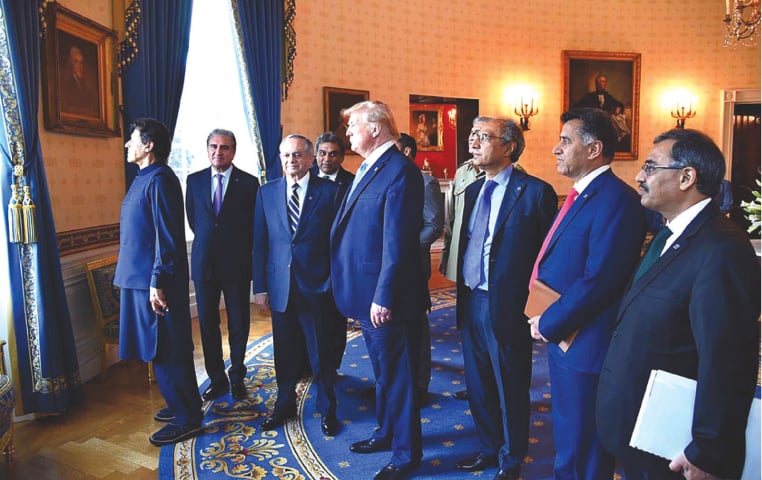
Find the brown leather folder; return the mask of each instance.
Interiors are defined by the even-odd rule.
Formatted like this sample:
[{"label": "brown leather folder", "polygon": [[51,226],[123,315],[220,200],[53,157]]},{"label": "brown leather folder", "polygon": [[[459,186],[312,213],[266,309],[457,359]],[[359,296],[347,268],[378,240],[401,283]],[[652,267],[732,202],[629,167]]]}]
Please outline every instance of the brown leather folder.
[{"label": "brown leather folder", "polygon": [[[524,313],[529,318],[542,315],[547,308],[553,303],[560,298],[560,294],[544,283],[535,279],[532,285],[527,302]],[[558,344],[562,351],[566,352],[580,330],[575,330],[572,334]]]}]

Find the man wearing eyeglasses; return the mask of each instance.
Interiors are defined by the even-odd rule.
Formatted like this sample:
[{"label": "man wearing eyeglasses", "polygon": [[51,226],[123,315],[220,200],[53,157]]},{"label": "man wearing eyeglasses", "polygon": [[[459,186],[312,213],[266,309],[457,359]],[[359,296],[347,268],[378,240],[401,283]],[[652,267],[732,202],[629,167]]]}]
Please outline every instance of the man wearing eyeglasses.
[{"label": "man wearing eyeglasses", "polygon": [[[553,148],[558,172],[574,181],[574,185],[546,238],[535,265],[530,288],[538,288],[534,280],[544,283],[561,296],[541,314],[529,320],[534,338],[548,342],[549,375],[551,384],[553,432],[555,451],[554,479],[581,479],[596,480],[613,477],[614,459],[601,446],[595,432],[595,398],[602,362],[607,350],[619,300],[638,261],[646,227],[645,212],[635,191],[615,175],[610,167],[616,147],[616,131],[610,116],[596,107],[569,110],[560,117],[563,123],[559,143]],[[576,336],[566,352],[558,345],[576,333]]]},{"label": "man wearing eyeglasses", "polygon": [[476,471],[499,466],[494,480],[515,480],[519,478],[522,463],[528,451],[529,436],[532,342],[524,313],[528,293],[527,286],[535,259],[557,209],[557,195],[549,184],[515,169],[512,164],[518,161],[525,147],[522,131],[512,120],[483,117],[476,117],[468,140],[474,165],[485,172],[485,176],[468,186],[465,191],[462,228],[460,233],[457,272],[457,321],[462,337],[465,374],[469,405],[479,438],[479,452],[455,464],[459,470]]},{"label": "man wearing eyeglasses", "polygon": [[[760,285],[759,261],[745,233],[726,218],[712,200],[725,174],[725,162],[721,151],[709,137],[699,131],[675,129],[657,136],[647,161],[636,178],[643,206],[660,212],[668,223],[654,238],[623,298],[600,380],[597,404],[597,427],[602,443],[622,461],[627,479],[697,479],[740,478],[744,463],[746,425],[757,377],[759,339]],[[671,461],[628,447],[650,373],[654,368],[698,380],[692,416],[691,441]]]}]

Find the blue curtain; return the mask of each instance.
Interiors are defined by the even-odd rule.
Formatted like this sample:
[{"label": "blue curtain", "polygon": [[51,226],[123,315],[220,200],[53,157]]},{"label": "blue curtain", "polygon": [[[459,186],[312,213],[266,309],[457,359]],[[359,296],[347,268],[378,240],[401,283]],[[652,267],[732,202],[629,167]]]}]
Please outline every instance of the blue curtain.
[{"label": "blue curtain", "polygon": [[[10,326],[12,330],[11,340],[15,341],[17,376],[15,381],[22,398],[23,413],[41,412],[50,413],[62,412],[83,398],[75,346],[60,266],[56,235],[39,138],[38,113],[40,50],[38,4],[34,1],[0,0],[0,58],[4,59],[0,73],[0,89],[3,93],[3,114],[0,138],[0,180],[2,229],[8,228],[7,207],[12,196],[9,187],[12,183],[28,188],[36,206],[36,239],[11,244],[5,237],[2,246],[7,251],[9,271],[0,274],[9,275],[11,292]],[[27,234],[35,230],[27,225]]]},{"label": "blue curtain", "polygon": [[282,172],[278,155],[278,148],[281,138],[281,91],[283,55],[284,9],[283,0],[234,0],[233,7],[237,9],[244,57],[260,135],[268,180],[280,177]]},{"label": "blue curtain", "polygon": [[[134,120],[143,117],[153,117],[167,125],[171,135],[174,135],[185,76],[185,68],[189,42],[192,8],[193,0],[155,0],[149,1],[135,0],[129,8],[138,11],[137,27],[134,38],[137,47],[134,56],[128,60],[122,57],[122,62],[127,64],[122,71],[125,137],[129,135],[127,129]],[[137,172],[135,165],[127,165],[127,186],[129,187]]]}]

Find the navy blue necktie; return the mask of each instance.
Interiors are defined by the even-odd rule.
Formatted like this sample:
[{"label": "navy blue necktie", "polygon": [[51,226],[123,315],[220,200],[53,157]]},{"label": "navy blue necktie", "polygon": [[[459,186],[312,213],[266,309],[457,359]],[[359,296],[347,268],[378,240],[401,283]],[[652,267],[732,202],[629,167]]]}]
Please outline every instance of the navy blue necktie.
[{"label": "navy blue necktie", "polygon": [[491,196],[494,189],[498,183],[492,180],[486,180],[484,187],[482,197],[477,209],[474,213],[475,217],[471,234],[464,256],[463,271],[463,277],[466,285],[470,288],[474,289],[484,280],[483,275],[483,253],[485,241],[487,237],[491,207]]},{"label": "navy blue necktie", "polygon": [[633,283],[645,274],[648,270],[660,257],[667,240],[672,234],[671,230],[664,225],[657,233],[652,240],[646,253],[640,263],[633,280]]}]

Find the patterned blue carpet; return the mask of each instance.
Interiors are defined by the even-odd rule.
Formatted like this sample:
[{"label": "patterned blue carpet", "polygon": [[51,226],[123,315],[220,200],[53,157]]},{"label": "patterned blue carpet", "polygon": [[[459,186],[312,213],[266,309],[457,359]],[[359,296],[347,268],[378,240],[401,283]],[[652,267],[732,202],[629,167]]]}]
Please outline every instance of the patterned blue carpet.
[{"label": "patterned blue carpet", "polygon": [[[267,336],[251,344],[247,352],[248,375],[245,382],[250,396],[246,401],[235,401],[228,395],[206,405],[205,430],[203,435],[171,447],[163,447],[160,455],[159,478],[184,480],[220,478],[275,479],[368,479],[390,459],[390,451],[361,456],[348,451],[350,443],[369,437],[375,423],[373,399],[362,396],[360,392],[373,383],[373,376],[361,332],[353,329],[349,334],[346,352],[336,387],[338,399],[338,418],[344,423],[337,437],[325,437],[320,430],[320,416],[316,413],[313,396],[315,389],[308,378],[298,386],[298,418],[271,432],[263,432],[258,427],[274,405],[276,391],[272,352],[272,338]],[[454,289],[446,289],[432,292],[434,307],[430,316],[432,343],[432,376],[429,405],[421,410],[424,456],[422,464],[410,479],[441,479],[492,478],[497,469],[471,473],[457,471],[456,462],[478,451],[478,442],[467,402],[452,399],[453,392],[465,389],[460,339],[454,320]],[[553,452],[546,350],[544,344],[536,344],[534,354],[530,448],[522,472],[523,478],[529,480],[552,478],[552,458]]]}]

